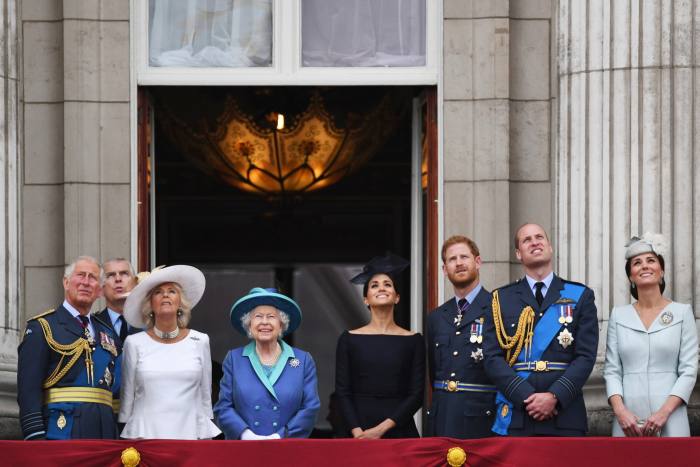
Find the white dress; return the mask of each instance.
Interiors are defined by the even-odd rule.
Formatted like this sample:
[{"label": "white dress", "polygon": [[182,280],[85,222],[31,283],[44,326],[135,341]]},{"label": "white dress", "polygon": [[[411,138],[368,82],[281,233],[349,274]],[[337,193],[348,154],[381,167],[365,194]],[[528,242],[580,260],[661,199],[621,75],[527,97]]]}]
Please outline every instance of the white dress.
[{"label": "white dress", "polygon": [[187,337],[175,344],[164,344],[156,341],[145,332],[131,335],[125,342],[123,351],[120,422],[127,424],[121,434],[123,438],[167,439],[207,439],[217,435],[221,432],[212,421],[213,417],[211,402],[211,364],[209,340],[208,335],[191,329]]},{"label": "white dress", "polygon": [[[696,380],[698,361],[698,343],[694,313],[690,305],[672,302],[663,309],[647,331],[632,304],[615,307],[610,316],[607,338],[606,359],[604,373],[608,398],[616,394],[621,396],[626,407],[640,419],[645,419],[660,408],[671,394],[678,397],[685,402],[671,414],[660,435],[665,437],[690,436],[689,424],[686,407]],[[613,423],[613,436],[625,436],[616,419]]]}]

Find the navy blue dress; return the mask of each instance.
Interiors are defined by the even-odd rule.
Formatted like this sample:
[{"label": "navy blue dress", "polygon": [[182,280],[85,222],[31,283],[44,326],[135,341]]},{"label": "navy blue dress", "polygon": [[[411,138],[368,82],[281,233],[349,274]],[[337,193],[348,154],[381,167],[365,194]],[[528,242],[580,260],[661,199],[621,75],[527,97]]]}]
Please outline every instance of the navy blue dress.
[{"label": "navy blue dress", "polygon": [[385,434],[383,438],[410,438],[419,436],[413,417],[416,411],[420,409],[423,401],[425,374],[425,346],[423,336],[418,334],[408,336],[394,335],[376,335],[354,334],[345,331],[338,340],[336,356],[336,393],[345,424],[350,429],[357,427],[368,430],[390,417],[397,425]]}]

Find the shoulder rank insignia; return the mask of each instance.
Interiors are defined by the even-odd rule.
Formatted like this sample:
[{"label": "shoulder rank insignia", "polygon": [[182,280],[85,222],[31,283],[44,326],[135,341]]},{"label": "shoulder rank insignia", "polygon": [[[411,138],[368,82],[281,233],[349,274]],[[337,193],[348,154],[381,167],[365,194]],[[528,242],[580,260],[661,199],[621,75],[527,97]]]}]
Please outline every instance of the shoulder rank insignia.
[{"label": "shoulder rank insignia", "polygon": [[56,308],[52,308],[45,311],[44,312],[32,317],[27,320],[28,321],[34,320],[48,315],[54,312]]}]

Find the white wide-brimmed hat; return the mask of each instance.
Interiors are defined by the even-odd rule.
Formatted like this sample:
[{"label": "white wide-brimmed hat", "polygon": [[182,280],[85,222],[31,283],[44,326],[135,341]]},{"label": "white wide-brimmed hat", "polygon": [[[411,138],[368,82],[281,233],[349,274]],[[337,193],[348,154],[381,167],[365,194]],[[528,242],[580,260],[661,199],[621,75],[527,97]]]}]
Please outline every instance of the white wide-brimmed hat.
[{"label": "white wide-brimmed hat", "polygon": [[176,283],[180,285],[187,300],[193,308],[200,301],[205,289],[205,278],[202,272],[193,266],[183,265],[175,265],[170,267],[157,268],[147,274],[139,273],[138,278],[138,283],[128,296],[125,303],[123,315],[129,325],[139,328],[144,328],[146,324],[143,319],[142,312],[143,305],[150,291],[155,287],[164,283]]}]

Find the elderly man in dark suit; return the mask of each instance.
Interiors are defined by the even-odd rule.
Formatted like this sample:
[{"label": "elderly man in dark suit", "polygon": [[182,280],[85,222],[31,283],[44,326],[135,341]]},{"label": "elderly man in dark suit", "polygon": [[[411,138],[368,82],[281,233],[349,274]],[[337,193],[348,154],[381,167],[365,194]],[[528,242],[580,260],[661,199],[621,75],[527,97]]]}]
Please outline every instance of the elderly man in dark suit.
[{"label": "elderly man in dark suit", "polygon": [[467,439],[492,436],[491,428],[495,412],[494,401],[496,390],[483,369],[483,327],[485,316],[491,312],[491,294],[482,287],[479,280],[481,261],[479,250],[475,242],[465,236],[454,236],[446,240],[442,248],[443,271],[453,286],[455,296],[429,314],[427,328],[430,382],[433,388],[432,403],[429,414],[428,435]]},{"label": "elderly man in dark suit", "polygon": [[18,350],[18,402],[20,410],[20,422],[25,439],[55,439],[116,438],[116,427],[112,406],[112,392],[121,349],[120,341],[109,325],[97,317],[90,315],[91,307],[101,293],[100,280],[101,268],[94,258],[82,255],[66,268],[63,280],[65,294],[63,303],[58,307],[30,319]]},{"label": "elderly man in dark suit", "polygon": [[540,225],[523,224],[516,232],[514,240],[516,258],[523,264],[525,277],[493,292],[493,309],[488,319],[485,334],[485,369],[500,391],[497,395],[497,418],[493,430],[500,435],[525,436],[583,436],[587,430],[587,418],[582,389],[595,364],[598,341],[598,323],[593,291],[582,284],[562,279],[553,273],[552,260],[553,250],[546,233]]}]

